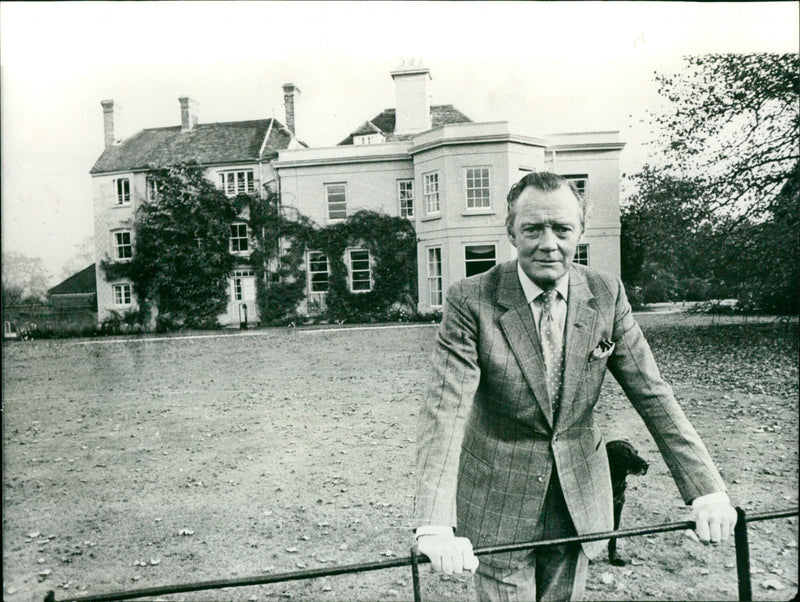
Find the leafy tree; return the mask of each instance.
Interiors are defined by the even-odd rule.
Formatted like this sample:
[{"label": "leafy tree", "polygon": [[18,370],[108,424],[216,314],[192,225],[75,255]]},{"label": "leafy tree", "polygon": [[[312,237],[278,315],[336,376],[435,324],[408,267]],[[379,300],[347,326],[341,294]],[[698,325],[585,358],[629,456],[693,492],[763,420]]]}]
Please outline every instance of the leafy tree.
[{"label": "leafy tree", "polygon": [[131,279],[144,317],[155,307],[161,319],[189,327],[208,327],[217,325],[217,316],[225,311],[227,304],[227,279],[237,260],[229,252],[230,226],[248,204],[250,198],[245,195],[229,198],[205,177],[203,168],[194,163],[155,170],[150,175],[156,182],[158,197],[157,202],[145,202],[137,210],[134,227],[135,251],[130,262],[118,264],[107,259],[100,264],[111,278],[127,277]]},{"label": "leafy tree", "polygon": [[22,303],[42,303],[45,299],[49,288],[50,274],[45,268],[41,258],[33,258],[17,253],[2,253],[2,306],[7,307],[11,305]]},{"label": "leafy tree", "polygon": [[797,54],[711,55],[685,57],[685,67],[675,74],[656,74],[660,92],[670,103],[667,109],[653,116],[655,154],[652,162],[631,179],[635,190],[623,212],[623,277],[634,282],[643,278],[642,267],[650,263],[692,281],[699,278],[710,282],[716,294],[734,294],[756,306],[792,308],[787,283],[797,282],[798,262],[792,255],[797,239],[797,194],[790,184],[797,181],[800,123],[800,67]]}]

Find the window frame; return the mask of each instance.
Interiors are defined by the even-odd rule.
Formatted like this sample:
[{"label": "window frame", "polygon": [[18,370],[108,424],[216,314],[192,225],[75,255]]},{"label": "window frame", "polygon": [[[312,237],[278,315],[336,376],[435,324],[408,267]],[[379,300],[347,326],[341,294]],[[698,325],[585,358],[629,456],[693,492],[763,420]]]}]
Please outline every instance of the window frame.
[{"label": "window frame", "polygon": [[[347,218],[347,182],[327,182],[329,183],[324,183],[326,204],[326,215],[329,222],[339,221]],[[340,217],[335,217],[331,216],[332,210],[331,206],[332,202],[336,204],[341,204],[343,208],[334,210],[336,213],[341,212],[344,214]],[[343,200],[339,201],[331,201],[331,195],[340,194],[343,196]],[[342,192],[340,193],[336,192],[332,193],[331,190],[332,187],[342,187]]]},{"label": "window frame", "polygon": [[[588,174],[562,174],[562,177],[571,182],[575,184],[576,187],[584,198],[586,198],[588,192],[589,184],[589,179]],[[580,182],[582,185],[577,184]]]},{"label": "window frame", "polygon": [[239,268],[233,270],[231,275],[232,285],[231,289],[233,302],[240,302],[244,301],[243,292],[244,286],[243,288],[242,278],[251,277],[255,277],[255,270],[251,268]]},{"label": "window frame", "polygon": [[159,198],[159,192],[158,181],[154,178],[149,175],[146,179],[146,200],[151,203],[158,202]]},{"label": "window frame", "polygon": [[[359,247],[347,249],[347,262],[349,285],[349,289],[351,293],[365,293],[373,291],[372,272],[372,258],[368,248]],[[369,288],[365,289],[360,288],[358,289],[355,288],[356,281],[354,277],[356,273],[362,273],[367,272]],[[367,262],[367,268],[354,269],[353,261]],[[353,259],[353,253],[362,253],[366,253],[366,259]],[[364,279],[359,279],[359,282],[364,282]]]},{"label": "window frame", "polygon": [[[464,251],[464,272],[466,277],[483,273],[496,266],[497,264],[497,244],[494,242],[488,242],[486,243],[464,243],[463,247]],[[468,265],[486,262],[488,263],[489,259],[467,259],[467,250],[475,247],[491,247],[493,251],[493,255],[492,259],[494,263],[486,269],[476,273],[470,274],[468,269]]]},{"label": "window frame", "polygon": [[[237,221],[230,224],[229,235],[229,252],[236,255],[244,255],[250,253],[249,225],[243,221]],[[243,241],[244,241],[246,248],[244,249],[239,248],[237,249],[234,248],[234,241]],[[243,237],[239,231],[235,236],[234,232],[234,228],[238,228],[244,225],[244,235]],[[239,242],[237,246],[241,246],[241,242]]]},{"label": "window frame", "polygon": [[572,262],[578,265],[588,266],[590,257],[589,252],[589,243],[582,243],[577,245],[575,255]]},{"label": "window frame", "polygon": [[[132,260],[134,251],[133,242],[133,230],[129,229],[116,229],[111,231],[114,261],[118,263],[124,263]],[[123,236],[127,235],[128,239],[127,243],[118,241],[118,236]],[[129,249],[129,255],[125,257],[122,253],[122,249]]]},{"label": "window frame", "polygon": [[[115,199],[115,206],[119,207],[130,206],[132,202],[131,187],[131,177],[120,177],[118,178],[113,178]],[[120,185],[124,185],[127,190],[120,191]]]},{"label": "window frame", "polygon": [[[465,210],[470,213],[490,212],[492,208],[491,187],[491,166],[468,166],[464,168]],[[470,171],[486,170],[485,179],[486,183],[485,187],[470,187]],[[470,191],[483,191],[486,190],[486,205],[474,206],[470,206]],[[481,175],[476,179],[482,182],[485,176]],[[473,182],[476,180],[475,176],[473,176]],[[480,199],[484,199],[483,194]]]},{"label": "window frame", "polygon": [[[441,209],[439,171],[432,171],[423,174],[423,195],[425,215],[441,215]],[[435,199],[435,209],[431,209],[431,201]],[[435,184],[435,191],[431,185],[430,184]]]},{"label": "window frame", "polygon": [[[306,266],[308,278],[308,294],[327,294],[330,287],[330,263],[327,255],[319,251],[312,250],[307,253],[307,262]],[[314,275],[325,274],[324,290],[315,290]],[[324,272],[318,269],[316,270],[312,269],[312,264],[316,263],[320,263],[320,257],[325,260],[325,268]]]},{"label": "window frame", "polygon": [[[112,284],[112,289],[113,307],[130,307],[133,302],[133,292],[131,283],[125,282]],[[117,302],[119,298],[121,301]],[[118,290],[120,294],[118,296]],[[127,301],[125,300],[127,296]]]},{"label": "window frame", "polygon": [[240,194],[255,194],[255,175],[253,169],[236,169],[232,170],[218,171],[219,181],[219,187],[227,197],[232,198]]},{"label": "window frame", "polygon": [[[397,179],[398,213],[400,217],[408,219],[414,219],[414,178],[408,178],[406,179]],[[410,196],[409,196],[409,191],[403,189],[404,184],[410,187]],[[404,208],[404,201],[406,206]]]},{"label": "window frame", "polygon": [[[434,246],[426,248],[426,273],[428,293],[428,303],[431,308],[441,308],[443,305],[443,275],[442,246]],[[431,266],[438,266],[438,274],[432,274]]]}]

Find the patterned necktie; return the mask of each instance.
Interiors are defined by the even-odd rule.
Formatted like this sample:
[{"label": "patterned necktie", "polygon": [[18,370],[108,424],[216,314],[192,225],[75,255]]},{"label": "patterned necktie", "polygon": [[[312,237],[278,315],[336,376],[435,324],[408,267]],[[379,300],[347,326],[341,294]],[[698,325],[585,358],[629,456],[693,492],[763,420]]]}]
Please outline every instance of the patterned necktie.
[{"label": "patterned necktie", "polygon": [[540,294],[539,298],[542,308],[539,332],[542,351],[545,364],[547,388],[554,414],[555,416],[560,399],[563,370],[563,334],[558,324],[554,319],[552,312],[558,293],[554,288]]}]

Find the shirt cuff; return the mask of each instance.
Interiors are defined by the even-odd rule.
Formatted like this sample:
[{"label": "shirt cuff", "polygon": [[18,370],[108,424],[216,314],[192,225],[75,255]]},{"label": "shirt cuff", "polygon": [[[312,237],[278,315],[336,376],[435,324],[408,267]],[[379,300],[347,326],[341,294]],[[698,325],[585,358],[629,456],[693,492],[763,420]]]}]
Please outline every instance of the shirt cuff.
[{"label": "shirt cuff", "polygon": [[705,505],[715,503],[723,503],[731,505],[729,497],[725,491],[716,492],[695,498],[692,502],[692,507],[695,508]]},{"label": "shirt cuff", "polygon": [[415,532],[415,538],[427,535],[446,535],[453,536],[453,529],[451,526],[439,525],[426,525],[417,528]]}]

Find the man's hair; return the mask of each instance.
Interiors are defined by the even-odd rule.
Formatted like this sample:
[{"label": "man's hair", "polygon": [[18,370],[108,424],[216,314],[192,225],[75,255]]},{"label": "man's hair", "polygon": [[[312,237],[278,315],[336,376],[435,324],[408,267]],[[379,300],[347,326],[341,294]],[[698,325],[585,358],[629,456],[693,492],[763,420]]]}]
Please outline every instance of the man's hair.
[{"label": "man's hair", "polygon": [[530,187],[543,192],[555,191],[563,187],[569,188],[575,197],[580,208],[580,217],[582,230],[585,226],[585,221],[589,209],[587,199],[582,195],[573,182],[559,175],[549,172],[530,172],[512,186],[507,196],[507,209],[506,226],[507,230],[511,235],[516,211],[516,204],[519,197],[526,187]]}]

